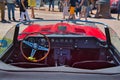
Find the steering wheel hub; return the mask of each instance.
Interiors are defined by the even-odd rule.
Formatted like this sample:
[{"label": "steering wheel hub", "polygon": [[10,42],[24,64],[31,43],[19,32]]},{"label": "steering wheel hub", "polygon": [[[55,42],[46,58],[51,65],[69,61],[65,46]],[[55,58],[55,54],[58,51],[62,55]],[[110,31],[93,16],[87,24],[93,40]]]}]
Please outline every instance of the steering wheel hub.
[{"label": "steering wheel hub", "polygon": [[38,44],[37,43],[33,43],[33,47],[34,49],[38,49]]}]

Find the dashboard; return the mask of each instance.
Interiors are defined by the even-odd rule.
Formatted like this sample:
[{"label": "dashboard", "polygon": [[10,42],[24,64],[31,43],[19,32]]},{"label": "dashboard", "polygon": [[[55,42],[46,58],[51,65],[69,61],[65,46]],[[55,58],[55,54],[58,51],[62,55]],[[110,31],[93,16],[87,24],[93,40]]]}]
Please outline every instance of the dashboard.
[{"label": "dashboard", "polygon": [[[94,37],[88,37],[76,35],[47,35],[48,38],[50,42],[51,49],[58,48],[66,48],[70,49],[79,48],[100,48],[99,43],[101,42],[103,42],[98,39]],[[45,47],[46,46],[47,48],[47,40],[43,37],[39,37],[41,36],[37,37],[39,36],[32,36],[26,39],[31,42],[38,43],[39,45],[43,45]]]},{"label": "dashboard", "polygon": [[[73,63],[81,61],[90,60],[95,60],[99,59],[100,49],[102,49],[101,46],[104,42],[94,37],[88,37],[87,35],[87,37],[79,35],[74,35],[70,34],[64,35],[60,35],[54,34],[56,35],[46,35],[50,43],[50,50],[49,54],[45,60],[38,62],[37,61],[37,66],[35,63],[34,66],[33,64],[33,62],[26,60],[21,53],[21,51],[19,49],[20,46],[19,45],[17,50],[13,51],[14,54],[10,55],[10,58],[8,58],[7,63],[11,63],[12,65],[21,66],[21,64],[23,64],[22,67],[25,67],[26,64],[30,66],[26,66],[28,67],[30,67],[31,64],[33,65],[33,66],[31,66],[33,67],[40,66],[42,66],[39,64],[46,64],[50,66],[52,66],[67,65],[72,66]],[[24,40],[26,41],[34,43],[46,48],[48,48],[49,44],[48,46],[48,42],[47,39],[43,36],[40,35],[36,36],[29,36]],[[23,50],[25,54],[26,55],[30,55],[32,51],[31,52],[32,48],[24,44],[23,46]],[[47,54],[43,52],[38,50],[35,55],[37,57],[35,58],[43,56],[45,54]],[[31,62],[30,63],[29,65],[29,63],[27,62]]]},{"label": "dashboard", "polygon": [[[46,35],[50,43],[50,57],[49,55],[48,59],[52,57],[53,62],[54,60],[53,64],[57,64],[57,66],[59,61],[59,65],[63,65],[67,64],[69,65],[73,57],[75,60],[75,57],[77,62],[77,60],[79,61],[80,59],[79,58],[84,56],[84,58],[89,56],[92,55],[94,56],[91,58],[90,56],[89,59],[98,59],[97,58],[98,52],[101,47],[100,44],[103,44],[101,43],[103,42],[98,39],[94,37],[87,37],[79,35],[74,35],[70,34],[66,35],[60,35],[54,34],[56,35]],[[48,43],[47,39],[42,36],[29,36],[26,40],[30,42],[36,43],[41,46],[46,47],[48,47]],[[51,65],[52,61],[49,60]],[[79,57],[76,57],[77,55]],[[88,51],[85,50],[87,49]],[[87,54],[84,54],[85,53]],[[90,54],[91,53],[93,54]]]}]

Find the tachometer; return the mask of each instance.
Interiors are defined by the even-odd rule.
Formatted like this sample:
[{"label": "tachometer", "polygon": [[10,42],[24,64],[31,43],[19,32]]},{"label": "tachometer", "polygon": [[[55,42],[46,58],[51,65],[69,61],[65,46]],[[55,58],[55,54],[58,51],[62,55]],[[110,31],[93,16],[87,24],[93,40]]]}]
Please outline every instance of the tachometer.
[{"label": "tachometer", "polygon": [[41,45],[46,45],[46,41],[47,43],[46,39],[42,38],[41,38],[39,39],[38,40],[38,44]]}]

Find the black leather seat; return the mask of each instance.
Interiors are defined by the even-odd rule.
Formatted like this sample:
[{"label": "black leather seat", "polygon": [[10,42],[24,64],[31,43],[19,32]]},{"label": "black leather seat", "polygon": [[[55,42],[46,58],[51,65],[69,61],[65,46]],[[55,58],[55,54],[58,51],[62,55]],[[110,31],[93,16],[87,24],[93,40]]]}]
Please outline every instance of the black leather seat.
[{"label": "black leather seat", "polygon": [[86,69],[99,69],[112,67],[117,66],[115,63],[111,63],[106,61],[100,60],[89,60],[91,61],[87,61],[75,62],[72,66],[72,67]]}]

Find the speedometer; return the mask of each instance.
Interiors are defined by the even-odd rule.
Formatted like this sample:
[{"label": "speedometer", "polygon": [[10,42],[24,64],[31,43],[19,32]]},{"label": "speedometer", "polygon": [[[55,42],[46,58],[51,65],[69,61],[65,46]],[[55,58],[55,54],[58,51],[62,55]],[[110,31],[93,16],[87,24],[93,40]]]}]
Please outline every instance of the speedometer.
[{"label": "speedometer", "polygon": [[35,43],[35,39],[33,38],[29,38],[28,41],[34,43]]}]

